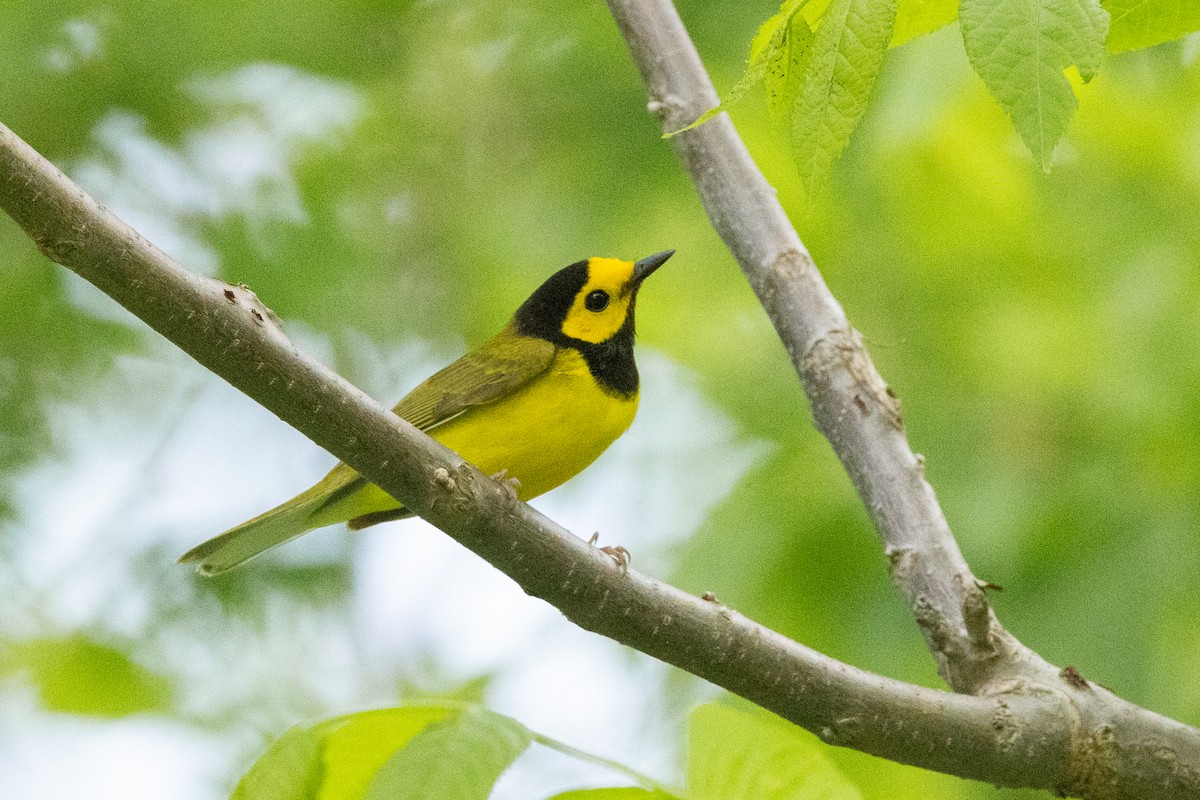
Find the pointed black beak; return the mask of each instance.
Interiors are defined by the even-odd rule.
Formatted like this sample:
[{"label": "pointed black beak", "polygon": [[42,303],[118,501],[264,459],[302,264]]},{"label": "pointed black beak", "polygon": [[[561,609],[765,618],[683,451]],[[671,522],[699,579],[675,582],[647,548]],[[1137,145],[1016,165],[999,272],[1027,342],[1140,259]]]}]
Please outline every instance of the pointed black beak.
[{"label": "pointed black beak", "polygon": [[636,262],[634,266],[631,282],[632,286],[638,286],[646,278],[656,270],[674,254],[675,250],[667,250],[642,259]]}]

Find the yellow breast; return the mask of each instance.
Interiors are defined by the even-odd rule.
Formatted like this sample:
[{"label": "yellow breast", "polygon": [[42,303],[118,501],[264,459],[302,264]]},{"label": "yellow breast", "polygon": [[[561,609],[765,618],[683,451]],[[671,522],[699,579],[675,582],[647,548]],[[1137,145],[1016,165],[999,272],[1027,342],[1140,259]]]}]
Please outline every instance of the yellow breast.
[{"label": "yellow breast", "polygon": [[[431,436],[489,475],[505,470],[508,477],[519,480],[518,497],[527,501],[562,484],[596,460],[633,422],[638,403],[637,393],[625,399],[602,390],[592,377],[583,358],[574,349],[560,349],[549,369],[527,386],[494,403],[471,410],[429,431]],[[338,516],[344,519],[401,506],[394,499],[372,484],[338,504]]]}]

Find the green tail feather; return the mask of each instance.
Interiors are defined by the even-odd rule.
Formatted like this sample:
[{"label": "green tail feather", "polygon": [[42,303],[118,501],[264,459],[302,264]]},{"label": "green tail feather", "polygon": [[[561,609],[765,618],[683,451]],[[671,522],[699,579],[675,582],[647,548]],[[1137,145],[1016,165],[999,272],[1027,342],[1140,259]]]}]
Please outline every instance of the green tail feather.
[{"label": "green tail feather", "polygon": [[347,466],[339,464],[321,481],[301,494],[266,512],[198,545],[179,558],[179,563],[194,563],[201,574],[211,576],[225,572],[268,550],[283,544],[315,528],[336,523],[345,519],[329,518],[329,514],[317,514],[320,510],[366,485],[366,481]]},{"label": "green tail feather", "polygon": [[198,572],[207,576],[213,576],[231,569],[260,554],[285,543],[312,529],[307,523],[313,507],[309,504],[289,507],[285,504],[276,509],[231,529],[195,547],[180,557],[179,563],[195,563]]}]

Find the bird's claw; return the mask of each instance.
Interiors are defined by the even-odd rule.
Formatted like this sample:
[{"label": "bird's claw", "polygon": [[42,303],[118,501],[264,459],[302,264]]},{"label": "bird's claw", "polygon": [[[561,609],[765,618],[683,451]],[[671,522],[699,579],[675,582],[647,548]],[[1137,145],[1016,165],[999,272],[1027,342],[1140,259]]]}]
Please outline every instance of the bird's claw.
[{"label": "bird's claw", "polygon": [[[631,553],[625,547],[617,545],[618,546],[601,546],[596,549],[604,553],[612,559],[622,574],[626,574],[632,559]],[[595,531],[588,541],[588,544],[595,547],[599,537],[599,533]]]},{"label": "bird's claw", "polygon": [[492,479],[497,481],[503,486],[510,497],[514,501],[519,499],[519,490],[521,487],[521,482],[515,477],[507,477],[507,467],[492,475]]}]

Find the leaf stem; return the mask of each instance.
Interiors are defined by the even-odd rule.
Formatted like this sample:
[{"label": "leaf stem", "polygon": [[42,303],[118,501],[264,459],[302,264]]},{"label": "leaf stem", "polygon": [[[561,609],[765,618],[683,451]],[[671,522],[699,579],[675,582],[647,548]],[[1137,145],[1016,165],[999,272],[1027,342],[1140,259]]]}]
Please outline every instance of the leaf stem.
[{"label": "leaf stem", "polygon": [[573,758],[598,765],[627,776],[646,788],[660,792],[678,800],[684,800],[685,795],[683,791],[664,784],[619,762],[594,754],[582,750],[539,733],[531,731],[534,742]]}]

